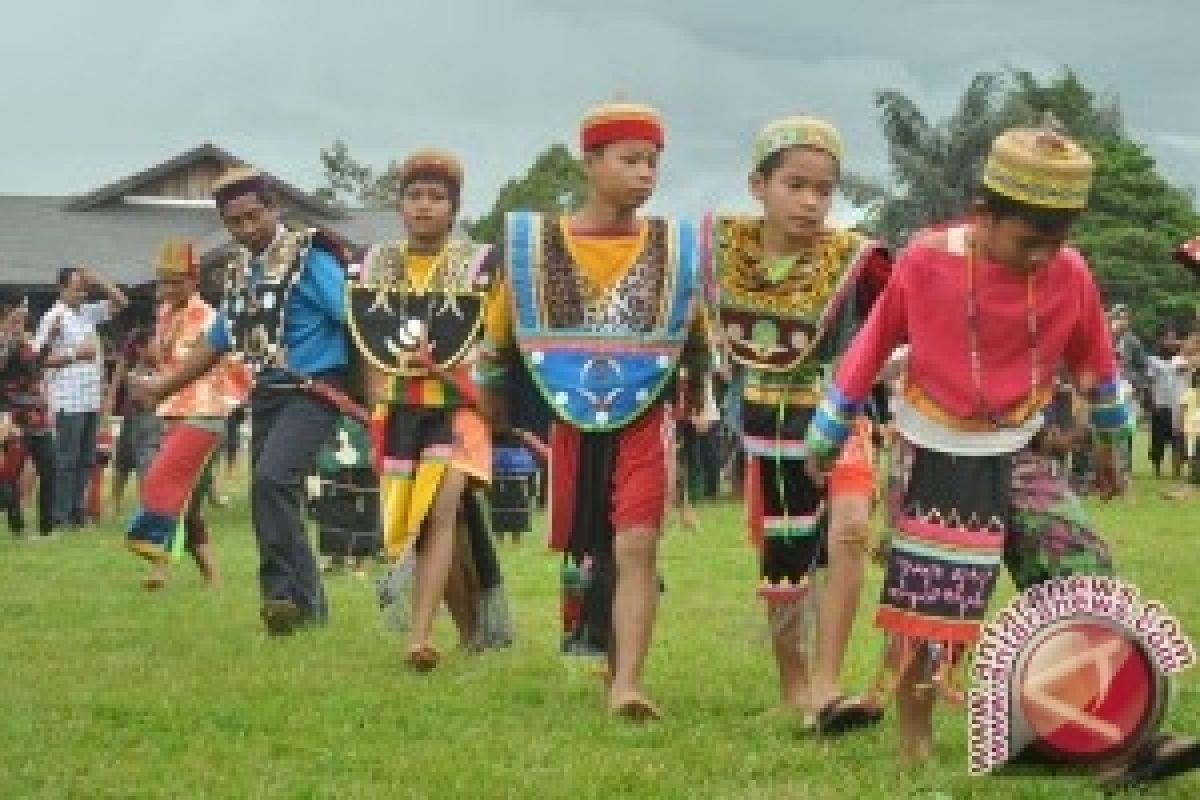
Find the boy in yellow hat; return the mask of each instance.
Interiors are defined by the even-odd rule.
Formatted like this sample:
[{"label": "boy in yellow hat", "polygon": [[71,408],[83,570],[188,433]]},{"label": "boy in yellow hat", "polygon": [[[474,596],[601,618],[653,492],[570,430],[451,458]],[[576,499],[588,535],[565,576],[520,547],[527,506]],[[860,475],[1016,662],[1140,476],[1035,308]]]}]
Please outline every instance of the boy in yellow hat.
[{"label": "boy in yellow hat", "polygon": [[[1086,150],[1053,129],[1011,129],[995,139],[985,167],[979,199],[970,218],[918,233],[897,261],[891,279],[840,363],[807,433],[812,472],[823,475],[888,358],[902,342],[909,345],[902,390],[896,398],[889,498],[890,547],[877,621],[888,641],[880,693],[896,695],[903,757],[919,762],[932,754],[933,686],[961,699],[953,678],[977,638],[1003,559],[1020,589],[1068,573],[1103,574],[1112,571],[1108,549],[1084,520],[1065,478],[1032,449],[1061,364],[1090,399],[1099,491],[1110,495],[1121,489],[1111,446],[1126,419],[1118,396],[1118,370],[1100,297],[1083,256],[1065,244],[1072,225],[1085,208],[1094,165]],[[1051,513],[1068,507],[1080,513]]]}]

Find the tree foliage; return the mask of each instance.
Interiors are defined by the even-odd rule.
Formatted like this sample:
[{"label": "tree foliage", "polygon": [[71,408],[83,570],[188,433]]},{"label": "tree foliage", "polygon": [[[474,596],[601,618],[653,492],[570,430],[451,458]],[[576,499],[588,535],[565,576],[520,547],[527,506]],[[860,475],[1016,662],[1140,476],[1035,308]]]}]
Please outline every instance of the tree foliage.
[{"label": "tree foliage", "polygon": [[563,144],[555,144],[540,153],[523,176],[509,180],[499,190],[491,209],[484,215],[466,227],[476,241],[496,243],[502,238],[505,213],[514,210],[526,210],[548,212],[576,210],[582,203],[586,193],[586,176],[580,163]]},{"label": "tree foliage", "polygon": [[1117,98],[1092,93],[1072,70],[1066,68],[1045,83],[1028,71],[986,72],[973,77],[954,111],[944,119],[932,122],[904,93],[881,89],[875,98],[889,154],[891,184],[884,186],[851,174],[844,189],[851,200],[870,209],[865,224],[874,234],[898,247],[915,229],[963,214],[969,207],[992,139],[1007,127],[1037,123],[1047,112],[1091,151],[1097,167],[1088,211],[1074,230],[1073,240],[1088,257],[1107,301],[1130,304],[1137,327],[1144,335],[1191,317],[1200,298],[1200,292],[1188,274],[1170,260],[1171,249],[1200,230],[1192,195],[1173,186],[1160,175],[1145,148],[1127,138]]},{"label": "tree foliage", "polygon": [[338,138],[330,146],[321,149],[319,156],[324,174],[324,183],[313,191],[315,195],[326,201],[343,207],[351,205],[364,208],[390,208],[395,206],[398,196],[398,186],[395,178],[397,165],[391,164],[379,172],[355,159],[350,153],[347,144]]}]

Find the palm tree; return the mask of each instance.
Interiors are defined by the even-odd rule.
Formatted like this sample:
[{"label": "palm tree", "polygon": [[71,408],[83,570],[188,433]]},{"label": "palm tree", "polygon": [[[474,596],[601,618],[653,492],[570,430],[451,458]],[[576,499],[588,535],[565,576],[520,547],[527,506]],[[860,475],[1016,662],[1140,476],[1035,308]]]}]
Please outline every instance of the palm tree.
[{"label": "palm tree", "polygon": [[1017,125],[1032,123],[1049,110],[1071,130],[1088,138],[1104,138],[1120,133],[1121,117],[1114,99],[1097,100],[1069,69],[1044,85],[1030,73],[1011,69],[1004,72],[982,72],[973,77],[951,115],[932,123],[910,98],[895,90],[876,91],[875,99],[889,151],[891,185],[886,187],[856,174],[846,175],[842,190],[853,203],[869,209],[865,226],[885,241],[896,247],[923,226],[963,214],[969,208],[992,140],[1004,129]]}]

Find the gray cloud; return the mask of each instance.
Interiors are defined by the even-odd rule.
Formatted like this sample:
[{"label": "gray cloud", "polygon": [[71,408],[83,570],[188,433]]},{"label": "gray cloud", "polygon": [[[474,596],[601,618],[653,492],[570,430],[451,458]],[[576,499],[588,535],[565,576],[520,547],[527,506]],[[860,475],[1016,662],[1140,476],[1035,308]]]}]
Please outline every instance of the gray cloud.
[{"label": "gray cloud", "polygon": [[589,104],[618,92],[659,105],[668,119],[668,154],[655,207],[692,213],[711,206],[745,206],[744,176],[747,146],[758,126],[775,115],[803,110],[823,113],[840,125],[849,145],[849,161],[858,172],[885,174],[885,150],[870,99],[874,88],[905,90],[933,115],[948,111],[974,71],[1016,65],[1044,74],[1070,63],[1095,90],[1120,96],[1131,132],[1147,144],[1173,181],[1200,186],[1200,104],[1195,103],[1193,43],[1200,7],[1187,0],[1143,0],[1139,3],[940,0],[902,4],[880,0],[818,4],[775,0],[638,1],[502,0],[467,2],[212,0],[202,4],[114,0],[107,3],[43,2],[10,8],[0,40],[0,89],[6,100],[0,192],[65,193],[90,189],[209,139],[304,186],[319,181],[318,148],[342,136],[360,159],[379,165],[419,145],[437,143],[459,151],[468,165],[467,212],[485,209],[495,189],[551,141],[574,141],[576,119]]}]

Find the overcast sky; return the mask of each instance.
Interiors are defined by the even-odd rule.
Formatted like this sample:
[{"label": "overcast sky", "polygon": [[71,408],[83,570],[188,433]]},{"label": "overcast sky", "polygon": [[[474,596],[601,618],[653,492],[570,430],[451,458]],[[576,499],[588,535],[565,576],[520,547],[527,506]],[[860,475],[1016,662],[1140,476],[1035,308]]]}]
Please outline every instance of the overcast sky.
[{"label": "overcast sky", "polygon": [[459,153],[467,167],[465,210],[470,215],[486,209],[498,184],[524,170],[534,155],[551,141],[575,142],[577,119],[591,103],[620,94],[657,105],[667,118],[668,144],[656,209],[690,214],[708,208],[745,206],[746,153],[754,132],[771,117],[805,110],[825,115],[843,130],[850,167],[873,176],[886,174],[885,150],[870,97],[875,88],[899,88],[935,117],[949,110],[974,72],[1013,65],[1046,74],[1067,63],[1094,89],[1119,95],[1131,134],[1149,146],[1169,179],[1200,187],[1200,3],[1193,0],[841,0],[817,3],[806,0],[428,0],[103,0],[7,2],[0,37],[0,95],[4,100],[0,138],[0,194],[65,194],[88,191],[209,140],[299,186],[319,184],[318,149],[340,136],[361,161],[379,165],[423,144],[440,144]]}]

